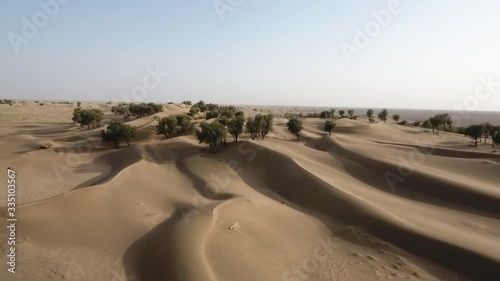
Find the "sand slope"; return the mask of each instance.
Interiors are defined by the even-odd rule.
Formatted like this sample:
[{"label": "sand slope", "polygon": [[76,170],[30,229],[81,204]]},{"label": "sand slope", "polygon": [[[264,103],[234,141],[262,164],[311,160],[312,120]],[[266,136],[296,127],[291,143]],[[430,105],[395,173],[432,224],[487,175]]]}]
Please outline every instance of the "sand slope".
[{"label": "sand slope", "polygon": [[[436,136],[418,129],[387,124],[341,119],[331,136],[321,131],[324,120],[306,119],[300,142],[286,130],[283,119],[276,119],[274,131],[263,141],[251,141],[246,135],[237,143],[229,143],[219,154],[211,155],[190,134],[167,140],[154,134],[156,120],[164,116],[186,112],[185,108],[169,104],[162,113],[130,122],[139,129],[131,147],[116,150],[100,143],[94,134],[83,137],[81,130],[62,120],[37,123],[30,121],[2,121],[2,165],[14,167],[19,173],[19,196],[23,206],[18,207],[18,271],[15,275],[7,273],[5,262],[0,265],[0,280],[222,280],[496,280],[500,272],[500,173],[500,155],[482,150],[471,152],[464,137],[451,134]],[[32,145],[43,140],[51,141],[55,146],[49,150],[38,150]],[[392,185],[387,182],[387,174],[397,181]],[[5,206],[0,211],[1,220],[5,221]],[[52,163],[60,163],[62,168],[54,169]],[[16,130],[16,134],[7,134],[7,130]],[[2,243],[2,254],[8,245]],[[455,149],[462,142],[464,149]]]}]

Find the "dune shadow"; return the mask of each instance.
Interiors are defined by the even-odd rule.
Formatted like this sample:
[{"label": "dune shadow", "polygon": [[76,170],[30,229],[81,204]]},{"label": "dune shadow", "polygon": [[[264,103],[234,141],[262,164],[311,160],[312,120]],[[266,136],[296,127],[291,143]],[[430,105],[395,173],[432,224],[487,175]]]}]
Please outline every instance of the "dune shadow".
[{"label": "dune shadow", "polygon": [[[409,252],[433,261],[475,279],[486,280],[495,280],[500,272],[500,264],[477,253],[465,249],[407,229],[397,224],[393,224],[365,207],[350,196],[305,170],[288,157],[264,147],[260,147],[252,163],[244,166],[239,176],[251,187],[265,196],[260,187],[255,186],[255,175],[259,175],[266,187],[301,208],[291,207],[299,211],[304,212],[319,219],[328,227],[332,222],[325,218],[334,218],[348,225],[355,225],[367,230],[371,233]],[[276,170],[275,167],[283,167]],[[250,143],[251,147],[256,145]]]}]

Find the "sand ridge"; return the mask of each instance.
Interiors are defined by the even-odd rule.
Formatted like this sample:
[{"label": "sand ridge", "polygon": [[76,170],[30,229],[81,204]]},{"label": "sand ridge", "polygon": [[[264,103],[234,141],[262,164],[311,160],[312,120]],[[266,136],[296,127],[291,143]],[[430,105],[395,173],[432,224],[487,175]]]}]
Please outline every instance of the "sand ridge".
[{"label": "sand ridge", "polygon": [[[0,280],[325,280],[495,280],[500,272],[500,223],[499,156],[484,148],[474,151],[467,147],[468,140],[462,136],[444,133],[437,137],[423,130],[390,124],[340,119],[331,136],[322,131],[323,119],[306,119],[300,142],[285,129],[285,119],[276,118],[274,131],[263,140],[252,140],[246,135],[237,143],[230,143],[213,156],[190,133],[167,140],[155,134],[156,121],[161,117],[186,112],[184,106],[166,105],[164,112],[128,122],[139,129],[131,147],[117,150],[98,141],[98,130],[89,133],[68,123],[73,108],[60,105],[45,105],[57,109],[59,117],[29,104],[44,122],[1,120],[1,166],[11,166],[19,172],[19,196],[22,204],[18,209],[18,274],[8,274],[4,262],[0,267]],[[37,150],[40,141],[51,141],[55,146],[47,150]],[[395,185],[387,184],[386,171],[399,176]],[[89,107],[99,107],[109,113],[109,105],[83,104]],[[400,168],[406,161],[412,163],[411,173]],[[5,206],[0,211],[1,220],[5,220]],[[418,166],[412,157],[419,157]],[[2,253],[8,247],[2,243]],[[455,148],[462,142],[463,149]]]}]

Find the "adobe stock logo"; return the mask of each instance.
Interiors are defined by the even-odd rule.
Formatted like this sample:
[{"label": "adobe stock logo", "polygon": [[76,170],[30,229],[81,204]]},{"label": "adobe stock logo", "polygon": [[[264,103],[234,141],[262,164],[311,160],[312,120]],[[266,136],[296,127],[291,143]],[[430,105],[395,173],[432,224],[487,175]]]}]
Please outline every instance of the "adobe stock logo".
[{"label": "adobe stock logo", "polygon": [[220,20],[220,21],[224,21],[225,17],[224,15],[226,12],[230,12],[234,11],[236,7],[242,4],[243,0],[214,0],[212,4]]},{"label": "adobe stock logo", "polygon": [[38,33],[40,28],[45,27],[49,22],[50,18],[54,18],[58,13],[62,5],[65,5],[72,0],[40,0],[38,3],[41,9],[36,12],[32,15],[31,20],[26,17],[22,17],[21,20],[22,21],[21,34],[10,32],[7,35],[12,48],[16,54],[20,51],[19,47],[23,44],[28,44],[30,40],[34,38]]},{"label": "adobe stock logo", "polygon": [[373,19],[365,24],[363,29],[357,27],[354,29],[355,33],[353,41],[353,45],[345,42],[340,43],[339,47],[347,62],[351,63],[353,55],[357,55],[361,54],[362,50],[369,46],[374,38],[380,35],[384,28],[388,27],[392,23],[393,15],[397,15],[402,12],[403,8],[399,0],[390,0],[387,4],[386,8],[377,12],[372,10],[370,13]]}]

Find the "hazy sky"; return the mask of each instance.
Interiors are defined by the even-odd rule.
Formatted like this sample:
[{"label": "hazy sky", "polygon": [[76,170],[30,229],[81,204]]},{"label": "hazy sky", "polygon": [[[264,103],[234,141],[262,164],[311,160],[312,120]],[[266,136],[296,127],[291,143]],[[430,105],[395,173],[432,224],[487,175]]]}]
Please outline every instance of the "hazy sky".
[{"label": "hazy sky", "polygon": [[[0,5],[0,93],[0,98],[41,99],[160,101],[202,100],[226,104],[265,104],[408,108],[453,109],[455,104],[468,103],[469,109],[500,110],[500,0],[458,0],[376,0],[314,0],[216,0],[108,1],[80,0],[58,0],[31,1],[1,0]],[[158,77],[159,84],[148,73],[148,68],[170,73],[167,78]],[[479,78],[494,75],[489,88],[482,86]],[[370,35],[359,35],[355,29],[368,30]],[[381,15],[377,24],[373,11]]]}]

